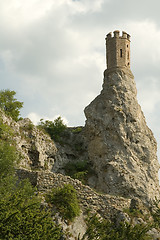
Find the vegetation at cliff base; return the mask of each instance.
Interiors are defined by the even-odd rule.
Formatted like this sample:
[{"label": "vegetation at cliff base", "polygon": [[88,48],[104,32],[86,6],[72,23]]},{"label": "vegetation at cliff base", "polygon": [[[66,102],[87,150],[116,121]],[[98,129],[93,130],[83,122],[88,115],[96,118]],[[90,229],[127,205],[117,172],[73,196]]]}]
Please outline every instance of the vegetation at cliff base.
[{"label": "vegetation at cliff base", "polygon": [[15,97],[16,93],[15,91],[7,90],[1,90],[0,93],[0,107],[8,116],[12,117],[13,120],[18,121],[19,119],[20,114],[20,110],[23,106],[23,102],[18,101]]},{"label": "vegetation at cliff base", "polygon": [[80,213],[80,209],[77,197],[76,189],[75,191],[74,187],[70,184],[66,184],[61,188],[53,188],[51,192],[46,196],[47,201],[53,204],[53,206],[55,206],[63,217],[65,219],[71,221],[73,221],[75,217],[79,215]]},{"label": "vegetation at cliff base", "polygon": [[146,233],[150,230],[151,226],[147,224],[137,224],[134,226],[131,224],[125,222],[121,222],[118,226],[112,222],[108,220],[103,219],[94,215],[93,216],[89,216],[87,220],[87,226],[88,226],[87,230],[85,234],[81,240],[86,240],[84,239],[91,240],[139,240],[150,240],[153,238]]},{"label": "vegetation at cliff base", "polygon": [[11,143],[7,137],[3,138],[9,134],[5,133],[7,128],[1,121],[0,128],[0,240],[21,240],[19,239],[28,240],[32,239],[37,240],[46,240],[51,239],[56,240],[60,240],[61,236],[62,236],[61,227],[53,222],[53,220],[49,211],[43,207],[42,207],[40,199],[35,195],[36,189],[32,188],[31,184],[27,181],[19,182],[15,175],[15,162],[18,160],[19,156],[14,146],[11,146]]},{"label": "vegetation at cliff base", "polygon": [[39,199],[35,196],[34,191],[28,181],[23,181],[16,186],[16,181],[13,185],[13,179],[8,177],[4,179],[0,183],[0,213],[1,211],[0,218],[0,239],[15,239],[24,239],[22,240],[37,239],[35,240],[41,239],[45,240],[52,239],[58,240],[61,236],[61,228],[55,225],[53,221],[49,212],[42,208]]}]

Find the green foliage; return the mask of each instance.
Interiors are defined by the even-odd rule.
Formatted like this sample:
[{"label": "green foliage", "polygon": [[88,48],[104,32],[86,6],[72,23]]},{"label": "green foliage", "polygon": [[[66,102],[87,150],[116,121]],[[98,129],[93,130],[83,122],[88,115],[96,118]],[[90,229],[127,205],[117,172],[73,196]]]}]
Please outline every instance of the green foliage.
[{"label": "green foliage", "polygon": [[122,210],[129,215],[131,217],[142,217],[142,213],[141,213],[140,209],[132,209],[129,208]]},{"label": "green foliage", "polygon": [[20,110],[23,106],[23,102],[19,102],[15,97],[16,92],[14,91],[7,90],[3,90],[3,92],[1,89],[0,94],[0,108],[4,110],[5,113],[11,117],[16,121],[18,121],[19,120]]},{"label": "green foliage", "polygon": [[41,206],[40,201],[35,194],[35,190],[28,181],[19,182],[15,177],[14,166],[18,156],[16,149],[7,141],[0,139],[0,240],[28,240],[32,239],[39,240],[49,240],[47,239],[59,240],[62,235],[60,226],[55,225],[49,212]]},{"label": "green foliage", "polygon": [[142,208],[129,209],[131,208],[129,208],[122,210],[129,215],[131,219],[137,218],[141,218],[142,219],[146,222],[148,222],[148,220],[151,215],[150,211],[148,210],[150,209],[144,208],[144,205],[142,210]]},{"label": "green foliage", "polygon": [[159,228],[160,230],[160,200],[159,200],[155,202],[153,206],[153,209],[151,213],[152,213],[152,216],[154,221],[155,227]]},{"label": "green foliage", "polygon": [[13,132],[9,126],[3,123],[2,119],[0,117],[0,139],[6,141],[10,141],[13,135]]},{"label": "green foliage", "polygon": [[21,126],[20,129],[23,130],[28,131],[32,131],[34,127],[33,123],[31,121],[30,123],[24,126]]},{"label": "green foliage", "polygon": [[87,176],[92,173],[93,173],[93,171],[90,167],[89,163],[88,162],[84,160],[84,161],[68,162],[64,167],[66,175],[68,175],[75,179],[77,179],[81,181],[85,184],[87,179]]},{"label": "green foliage", "polygon": [[79,215],[80,213],[80,209],[77,197],[76,189],[75,191],[74,187],[70,184],[65,184],[64,187],[60,188],[53,188],[51,192],[51,193],[46,196],[46,200],[55,206],[64,218],[65,219],[71,221],[73,221],[75,217]]},{"label": "green foliage", "polygon": [[9,143],[4,141],[0,140],[0,174],[1,178],[6,176],[8,174],[13,174],[14,170],[14,166],[13,163],[17,161],[18,161],[18,154],[15,148],[16,147],[10,146],[10,144]]},{"label": "green foliage", "polygon": [[16,164],[18,163],[20,159],[20,155],[17,151],[15,147],[12,143],[13,132],[10,127],[3,123],[1,117],[0,120],[0,175],[2,176],[4,175],[5,177],[7,173],[11,174],[14,172],[14,168],[13,163]]},{"label": "green foliage", "polygon": [[45,240],[52,239],[58,240],[61,236],[61,230],[59,226],[54,225],[53,221],[48,211],[41,209],[40,203],[38,199],[34,194],[33,190],[31,186],[28,182],[24,182],[16,186],[14,185],[12,190],[11,188],[9,192],[5,192],[0,191],[0,213],[1,211],[0,220],[0,239],[15,239],[19,240],[21,239],[25,240],[34,239],[41,239]]},{"label": "green foliage", "polygon": [[59,117],[52,122],[53,121],[46,120],[45,122],[42,118],[40,121],[39,127],[45,130],[50,136],[50,137],[56,141],[59,141],[61,136],[62,136],[62,134],[66,129],[67,127],[63,122],[62,118],[59,115]]},{"label": "green foliage", "polygon": [[148,240],[152,238],[146,233],[149,231],[150,227],[149,225],[138,224],[134,226],[128,223],[121,223],[118,227],[113,224],[115,223],[110,222],[110,221],[98,218],[95,214],[94,216],[88,217],[87,222],[88,227],[86,232],[82,239],[80,240],[83,240],[87,238],[89,240],[115,240]]},{"label": "green foliage", "polygon": [[81,132],[83,128],[81,127],[76,127],[71,131],[74,133],[80,133]]},{"label": "green foliage", "polygon": [[89,172],[85,171],[80,171],[82,172],[78,172],[73,175],[73,178],[76,179],[80,180],[84,185],[86,182],[87,173]]},{"label": "green foliage", "polygon": [[66,173],[67,174],[71,176],[72,176],[78,172],[81,172],[86,171],[88,166],[87,161],[77,161],[75,162],[68,162],[65,166],[64,168]]}]

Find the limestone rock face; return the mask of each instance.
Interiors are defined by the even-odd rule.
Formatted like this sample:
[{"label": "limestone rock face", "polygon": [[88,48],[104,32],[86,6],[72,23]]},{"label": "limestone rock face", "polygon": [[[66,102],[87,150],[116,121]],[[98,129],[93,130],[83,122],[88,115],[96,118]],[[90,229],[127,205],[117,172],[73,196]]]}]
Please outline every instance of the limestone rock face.
[{"label": "limestone rock face", "polygon": [[42,131],[41,131],[34,126],[30,119],[26,118],[16,122],[11,118],[5,115],[3,111],[0,110],[0,119],[2,119],[3,123],[11,127],[13,133],[12,140],[16,147],[21,157],[19,165],[19,167],[33,170],[35,169],[48,170],[52,171],[54,165],[56,166],[61,163],[61,158],[57,152],[59,152],[58,151],[54,143],[50,138],[49,135],[46,134]]},{"label": "limestone rock face", "polygon": [[66,163],[87,160],[88,158],[85,141],[82,132],[82,127],[73,128],[68,128],[65,133],[63,137],[63,143],[61,144],[52,140],[49,135],[32,124],[31,119],[25,118],[17,122],[15,122],[12,118],[8,116],[0,109],[0,118],[4,124],[8,125],[11,129],[13,133],[12,140],[16,147],[21,157],[20,161],[18,165],[21,169],[26,169],[35,171],[36,170],[48,170],[52,172],[56,172],[65,174],[64,168]]},{"label": "limestone rock face", "polygon": [[88,149],[89,159],[93,162],[95,170],[97,174],[97,181],[96,188],[106,193],[130,198],[137,197],[148,203],[156,197],[159,198],[159,191],[158,174],[159,166],[156,154],[157,146],[153,134],[146,124],[145,118],[136,97],[137,91],[133,75],[129,72],[118,68],[113,71],[106,70],[104,73],[104,78],[103,89],[100,95],[95,98],[85,109],[85,114],[87,119],[85,129],[88,142]]},{"label": "limestone rock face", "polygon": [[28,168],[45,170],[45,169],[52,170],[54,164],[56,160],[57,154],[57,150],[55,144],[51,141],[50,137],[41,131],[38,130],[32,123],[30,119],[26,118],[18,122],[19,132],[19,136],[15,139],[17,143],[17,148],[21,153],[23,157],[23,159],[20,164],[23,167],[27,167],[26,164],[28,164]]}]

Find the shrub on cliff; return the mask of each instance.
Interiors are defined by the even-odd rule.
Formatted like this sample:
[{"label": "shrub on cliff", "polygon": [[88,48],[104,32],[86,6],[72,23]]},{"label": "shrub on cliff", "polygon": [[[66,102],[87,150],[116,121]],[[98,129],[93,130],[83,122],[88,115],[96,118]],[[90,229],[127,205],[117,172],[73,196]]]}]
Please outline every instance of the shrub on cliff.
[{"label": "shrub on cliff", "polygon": [[68,127],[63,123],[63,119],[59,116],[60,117],[56,118],[53,122],[48,120],[44,121],[42,118],[40,121],[40,125],[39,123],[38,127],[43,129],[49,134],[51,138],[57,141],[59,141],[62,134],[65,130]]},{"label": "shrub on cliff", "polygon": [[19,119],[20,114],[20,110],[23,106],[23,102],[17,101],[17,99],[15,97],[16,92],[15,91],[5,90],[1,90],[0,93],[0,108],[8,115],[14,119],[12,120],[18,121]]},{"label": "shrub on cliff", "polygon": [[3,123],[1,117],[0,120],[0,179],[7,176],[9,173],[9,175],[13,175],[14,171],[14,164],[16,164],[17,163],[19,159],[19,155],[14,146],[12,146],[12,139],[13,133],[10,127]]},{"label": "shrub on cliff", "polygon": [[160,229],[160,200],[158,200],[154,202],[152,211],[151,211],[153,219],[154,219],[154,223],[156,228]]},{"label": "shrub on cliff", "polygon": [[114,223],[104,219],[101,219],[95,215],[93,216],[89,216],[87,220],[87,226],[88,226],[87,230],[85,234],[81,240],[86,240],[84,239],[93,240],[98,240],[96,239],[103,240],[150,240],[153,238],[146,233],[150,230],[151,226],[147,224],[138,224],[134,226],[131,224],[122,222],[119,226],[114,225]]},{"label": "shrub on cliff", "polygon": [[11,175],[14,173],[14,169],[13,162],[17,161],[18,159],[18,155],[14,147],[12,146],[7,142],[5,142],[0,139],[0,179],[2,179],[8,175],[8,174]]},{"label": "shrub on cliff", "polygon": [[85,184],[87,176],[91,171],[91,169],[87,161],[77,161],[75,162],[68,162],[64,167],[66,175],[68,175],[75,179],[77,179],[81,181]]},{"label": "shrub on cliff", "polygon": [[64,218],[65,219],[71,221],[77,216],[80,214],[80,209],[77,197],[76,191],[72,185],[70,184],[65,184],[64,187],[60,188],[53,188],[51,192],[46,196],[46,200],[55,206]]}]

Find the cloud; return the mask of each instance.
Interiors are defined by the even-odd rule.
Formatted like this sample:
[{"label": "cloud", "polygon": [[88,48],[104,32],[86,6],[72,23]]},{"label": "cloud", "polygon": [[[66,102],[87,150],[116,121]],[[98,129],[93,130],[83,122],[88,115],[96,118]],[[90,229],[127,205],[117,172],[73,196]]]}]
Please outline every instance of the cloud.
[{"label": "cloud", "polygon": [[83,125],[85,120],[83,112],[84,107],[90,103],[100,92],[103,80],[103,72],[106,68],[105,51],[105,35],[109,32],[116,29],[125,30],[131,35],[131,67],[134,74],[138,90],[138,98],[147,117],[153,114],[158,115],[155,111],[159,111],[159,86],[160,43],[159,14],[158,10],[160,4],[158,0],[152,2],[140,1],[136,0],[131,2],[124,0],[120,1],[110,0],[61,0],[57,1],[53,0],[30,0],[26,1],[22,0],[0,0],[0,75],[2,88],[12,88],[18,93],[18,97],[24,102],[23,116],[34,113],[38,116],[45,116],[49,118],[58,114],[67,118],[70,125]]},{"label": "cloud", "polygon": [[138,21],[140,22],[135,21],[128,24],[128,28],[132,35],[132,43],[133,47],[132,50],[132,54],[136,62],[133,63],[136,64],[136,65],[143,69],[146,65],[150,64],[150,69],[155,66],[159,65],[160,59],[160,44],[159,46],[160,38],[160,29],[156,23],[157,22],[146,20],[142,21]]},{"label": "cloud", "polygon": [[[15,4],[7,9],[5,4],[1,9],[2,12],[7,11],[7,17],[11,15],[10,19],[14,21],[6,27],[7,30],[0,41],[0,55],[5,69],[12,77],[6,77],[5,80],[8,80],[8,86],[11,86],[11,83],[14,79],[14,84],[24,98],[26,112],[31,112],[38,111],[41,115],[43,110],[50,117],[50,111],[54,114],[68,115],[70,119],[71,124],[84,121],[83,109],[92,99],[88,96],[96,96],[98,88],[100,92],[102,73],[105,67],[105,61],[104,57],[99,50],[100,46],[95,39],[98,39],[95,33],[87,37],[85,33],[79,31],[72,28],[71,18],[77,13],[91,11],[96,10],[101,1],[94,1],[91,8],[89,2],[76,2],[76,4],[71,1],[63,1],[55,2],[51,5],[49,0],[47,6],[44,11],[40,11],[42,2],[41,1],[27,2],[24,6],[15,1]],[[31,18],[26,14],[29,10]],[[17,14],[17,19],[11,16]],[[36,9],[34,4],[38,4],[38,8]],[[81,6],[80,11],[77,5]],[[0,29],[1,34],[4,29]],[[36,17],[32,17],[35,13]],[[20,17],[22,13],[23,18]]]},{"label": "cloud", "polygon": [[[50,118],[47,118],[49,117],[42,115],[44,116],[41,116],[34,112],[32,112],[28,114],[27,117],[32,121],[34,125],[38,125],[39,124],[41,119],[44,121],[46,120],[53,121],[59,117],[59,115],[56,115]],[[61,116],[61,119],[64,121],[62,122],[68,126],[68,120],[64,117]]]}]

